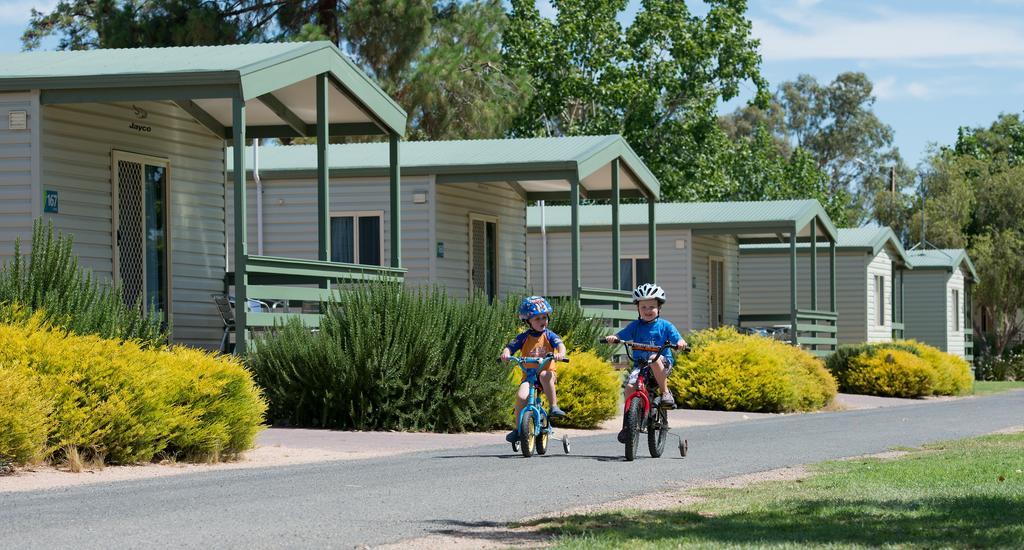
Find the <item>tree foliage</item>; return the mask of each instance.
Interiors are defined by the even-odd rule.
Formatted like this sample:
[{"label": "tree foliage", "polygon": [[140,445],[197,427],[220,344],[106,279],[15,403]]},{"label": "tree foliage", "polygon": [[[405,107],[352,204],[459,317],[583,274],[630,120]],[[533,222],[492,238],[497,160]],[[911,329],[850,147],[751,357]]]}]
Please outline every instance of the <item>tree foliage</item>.
[{"label": "tree foliage", "polygon": [[[923,192],[927,198],[922,215],[915,216],[914,227],[932,244],[947,247],[967,247],[981,277],[973,296],[981,315],[974,315],[975,330],[994,353],[999,355],[1024,329],[1024,276],[1024,216],[1024,128],[1020,115],[1002,115],[988,128],[960,128],[955,145],[934,151],[922,180]],[[988,335],[981,330],[983,318],[992,322],[992,331]]]},{"label": "tree foliage", "polygon": [[[843,72],[827,85],[819,84],[813,76],[804,74],[792,81],[782,83],[766,106],[751,105],[722,118],[721,125],[733,137],[750,136],[761,126],[771,133],[780,152],[785,155],[796,149],[806,150],[828,177],[828,195],[833,202],[844,200],[846,212],[842,217],[857,225],[872,220],[892,227],[899,232],[906,226],[911,210],[911,198],[903,192],[914,183],[914,173],[903,162],[897,150],[892,146],[893,130],[880,121],[871,109],[875,101],[872,84],[865,74],[858,72]],[[894,179],[895,193],[889,192]]]},{"label": "tree foliage", "polygon": [[717,125],[717,102],[738,96],[741,83],[749,80],[760,95],[768,88],[759,71],[758,42],[751,37],[750,22],[745,18],[746,2],[739,0],[713,0],[704,18],[691,14],[683,1],[645,0],[628,28],[623,28],[616,19],[627,6],[627,0],[552,0],[557,13],[553,21],[541,16],[532,0],[511,0],[510,22],[504,41],[505,59],[511,67],[524,69],[533,80],[533,96],[514,122],[510,133],[518,136],[622,134],[661,181],[664,200],[696,199],[723,194],[731,143]]}]

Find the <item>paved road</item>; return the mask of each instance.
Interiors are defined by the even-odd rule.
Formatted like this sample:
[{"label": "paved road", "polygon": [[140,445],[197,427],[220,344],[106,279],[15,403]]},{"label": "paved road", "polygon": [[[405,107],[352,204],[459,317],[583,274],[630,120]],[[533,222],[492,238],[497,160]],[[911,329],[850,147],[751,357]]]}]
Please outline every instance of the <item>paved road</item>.
[{"label": "paved road", "polygon": [[966,437],[1024,425],[1024,390],[985,397],[872,410],[785,416],[688,429],[690,456],[684,459],[667,452],[665,458],[624,463],[621,446],[607,435],[575,439],[572,455],[565,456],[555,445],[551,455],[527,460],[512,454],[507,444],[410,454],[378,459],[317,464],[273,469],[224,471],[143,481],[76,487],[28,493],[0,493],[0,546],[7,548],[91,548],[161,546],[192,547],[349,547],[392,542],[460,526],[515,520],[523,517],[711,479],[834,458],[879,452],[895,446]]}]

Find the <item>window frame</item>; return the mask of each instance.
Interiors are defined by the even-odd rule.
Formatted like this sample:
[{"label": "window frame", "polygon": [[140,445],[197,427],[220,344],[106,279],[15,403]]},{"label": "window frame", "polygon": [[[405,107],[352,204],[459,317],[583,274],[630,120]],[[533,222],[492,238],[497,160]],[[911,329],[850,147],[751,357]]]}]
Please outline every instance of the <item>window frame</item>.
[{"label": "window frame", "polygon": [[[359,256],[359,218],[368,217],[375,217],[379,218],[380,235],[378,246],[380,262],[379,266],[384,266],[386,261],[384,245],[385,237],[384,214],[384,210],[365,210],[361,211],[331,211],[329,223],[335,218],[349,217],[353,218],[353,231],[352,235],[353,241],[353,265],[376,265],[374,264],[361,264]],[[336,262],[331,258],[332,263],[347,263],[345,262]]]},{"label": "window frame", "polygon": [[[619,259],[620,263],[618,267],[620,271],[620,281],[621,279],[621,263],[624,260],[629,260],[631,263],[631,280],[629,283],[628,288],[618,290],[631,291],[638,286],[638,269],[637,264],[638,260],[645,260],[649,262],[649,256],[645,255],[620,255]],[[620,284],[626,282],[621,280]]]}]

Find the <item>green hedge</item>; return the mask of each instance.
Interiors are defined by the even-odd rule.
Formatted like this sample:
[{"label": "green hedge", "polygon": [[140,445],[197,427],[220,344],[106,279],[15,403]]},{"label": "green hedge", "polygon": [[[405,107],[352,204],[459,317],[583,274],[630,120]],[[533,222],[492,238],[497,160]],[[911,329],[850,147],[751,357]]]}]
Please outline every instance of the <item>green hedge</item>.
[{"label": "green hedge", "polygon": [[836,394],[836,383],[816,357],[794,346],[761,336],[742,335],[729,327],[696,332],[686,336],[693,349],[689,354],[678,354],[676,365],[668,381],[678,403],[684,404],[687,408],[755,412],[783,412],[818,409],[828,404]]},{"label": "green hedge", "polygon": [[[270,401],[269,417],[274,421],[302,426],[365,430],[404,430],[450,432],[507,428],[514,391],[508,382],[510,365],[494,362],[503,346],[523,327],[516,316],[519,295],[491,305],[481,293],[462,300],[451,297],[442,289],[377,283],[354,287],[336,295],[335,301],[327,306],[318,332],[311,332],[295,320],[275,329],[259,342],[246,360]],[[597,350],[597,335],[602,330],[599,322],[584,319],[577,304],[556,301],[551,328],[563,336],[569,349]]]},{"label": "green hedge", "polygon": [[34,224],[31,253],[27,259],[21,255],[20,239],[16,241],[13,258],[0,269],[0,304],[18,305],[21,311],[41,311],[49,323],[79,334],[96,334],[107,338],[139,340],[147,345],[156,346],[166,343],[162,315],[154,310],[145,311],[139,303],[133,306],[123,304],[120,288],[94,280],[90,272],[79,266],[77,256],[72,253],[72,239],[70,235],[54,234],[52,221],[46,224],[37,219]]},{"label": "green hedge", "polygon": [[931,395],[962,395],[971,391],[972,381],[969,364],[961,358],[913,340],[840,346],[827,360],[826,366],[837,379],[841,392],[892,397],[916,398]]},{"label": "green hedge", "polygon": [[[223,459],[251,447],[261,424],[266,406],[248,371],[235,359],[188,348],[152,349],[133,341],[122,342],[93,335],[81,336],[48,325],[40,312],[17,323],[0,323],[0,396],[0,456],[21,464],[42,458],[60,460],[66,449],[73,448],[118,464],[149,461],[162,456],[205,461]],[[8,311],[8,317],[20,316]]]}]

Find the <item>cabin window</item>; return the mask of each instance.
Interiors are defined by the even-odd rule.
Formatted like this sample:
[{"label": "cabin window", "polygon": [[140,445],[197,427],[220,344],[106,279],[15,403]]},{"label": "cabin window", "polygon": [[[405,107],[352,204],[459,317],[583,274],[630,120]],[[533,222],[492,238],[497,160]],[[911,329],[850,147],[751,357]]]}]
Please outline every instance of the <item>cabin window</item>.
[{"label": "cabin window", "polygon": [[959,289],[953,289],[952,293],[953,315],[952,313],[953,331],[955,332],[959,332],[962,326],[960,316],[961,309],[960,300],[960,293]]},{"label": "cabin window", "polygon": [[382,265],[383,248],[382,231],[383,211],[376,212],[346,212],[332,213],[330,229],[331,261],[338,262],[369,265]]},{"label": "cabin window", "polygon": [[626,258],[620,258],[620,290],[631,291],[641,284],[654,282],[651,272],[649,259],[645,257],[628,257]]},{"label": "cabin window", "polygon": [[874,290],[875,314],[876,324],[879,326],[885,326],[885,277],[882,275],[874,275]]}]

